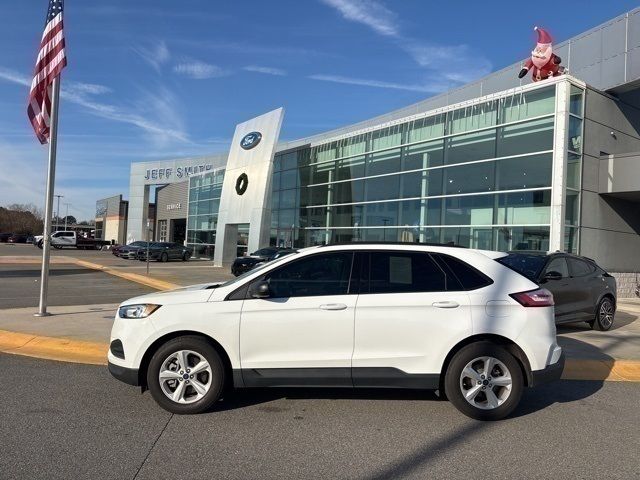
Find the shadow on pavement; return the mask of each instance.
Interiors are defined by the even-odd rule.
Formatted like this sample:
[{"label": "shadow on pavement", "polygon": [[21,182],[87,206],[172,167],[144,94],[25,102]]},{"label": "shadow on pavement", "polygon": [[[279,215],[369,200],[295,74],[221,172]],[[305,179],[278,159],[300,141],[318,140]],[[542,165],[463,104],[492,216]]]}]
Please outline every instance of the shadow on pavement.
[{"label": "shadow on pavement", "polygon": [[[615,314],[613,325],[609,331],[614,331],[630,324],[637,319],[637,315],[633,315],[618,309]],[[557,333],[560,334],[593,330],[586,322],[576,322],[574,323],[570,323],[562,324],[557,326]]]},{"label": "shadow on pavement", "polygon": [[[37,269],[9,270],[2,270],[2,278],[40,278],[41,272],[39,268]],[[94,270],[82,268],[60,269],[54,267],[50,269],[49,273],[50,277],[64,276],[96,273],[96,271]]]}]

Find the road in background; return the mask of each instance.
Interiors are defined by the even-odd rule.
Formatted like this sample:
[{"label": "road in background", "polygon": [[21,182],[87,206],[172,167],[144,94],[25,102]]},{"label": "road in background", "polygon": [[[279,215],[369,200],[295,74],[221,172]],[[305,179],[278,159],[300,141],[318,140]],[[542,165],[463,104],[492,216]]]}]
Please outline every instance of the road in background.
[{"label": "road in background", "polygon": [[562,381],[525,392],[521,405],[512,418],[498,422],[477,422],[461,415],[453,406],[427,392],[336,389],[325,390],[283,389],[238,391],[219,403],[215,411],[197,416],[172,416],[155,405],[150,395],[111,379],[105,368],[45,361],[16,356],[0,355],[0,452],[0,470],[2,479],[56,479],[83,478],[100,479],[149,478],[290,479],[485,478],[497,479],[588,478],[628,479],[640,476],[640,465],[637,461],[640,401],[640,383]]}]

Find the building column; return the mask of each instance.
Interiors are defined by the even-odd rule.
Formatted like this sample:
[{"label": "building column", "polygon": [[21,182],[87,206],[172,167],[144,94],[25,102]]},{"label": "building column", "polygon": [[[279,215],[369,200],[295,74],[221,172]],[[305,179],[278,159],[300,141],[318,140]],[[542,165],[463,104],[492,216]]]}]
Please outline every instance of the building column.
[{"label": "building column", "polygon": [[144,164],[140,165],[133,163],[131,167],[130,187],[128,213],[126,243],[130,243],[134,241],[143,240],[147,240],[146,225],[149,215],[149,201],[150,185],[145,185],[144,174]]},{"label": "building column", "polygon": [[570,86],[568,81],[558,82],[556,89],[556,107],[553,152],[552,181],[551,185],[550,228],[549,251],[564,250],[564,234],[566,203],[566,187],[568,154],[567,149],[568,141]]}]

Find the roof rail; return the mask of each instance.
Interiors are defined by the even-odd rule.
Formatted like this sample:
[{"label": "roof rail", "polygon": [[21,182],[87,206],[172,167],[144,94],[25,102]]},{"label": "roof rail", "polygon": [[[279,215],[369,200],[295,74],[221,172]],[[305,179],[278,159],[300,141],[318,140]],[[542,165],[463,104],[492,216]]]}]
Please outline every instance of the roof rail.
[{"label": "roof rail", "polygon": [[410,245],[419,246],[437,246],[444,247],[467,248],[466,246],[456,244],[453,242],[442,243],[422,242],[410,242],[388,241],[353,241],[351,242],[340,242],[330,243],[319,245],[320,247],[333,246],[356,245],[395,245],[412,246]]}]

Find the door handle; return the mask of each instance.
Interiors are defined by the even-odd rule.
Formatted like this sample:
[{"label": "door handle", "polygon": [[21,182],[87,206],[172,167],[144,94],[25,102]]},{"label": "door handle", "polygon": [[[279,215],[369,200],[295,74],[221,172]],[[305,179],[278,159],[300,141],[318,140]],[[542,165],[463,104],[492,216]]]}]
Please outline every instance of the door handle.
[{"label": "door handle", "polygon": [[334,303],[330,304],[321,304],[319,308],[323,310],[343,310],[347,308],[347,304],[337,303]]},{"label": "door handle", "polygon": [[435,302],[431,305],[438,308],[455,308],[459,307],[459,303],[454,301],[441,301],[439,302]]}]

